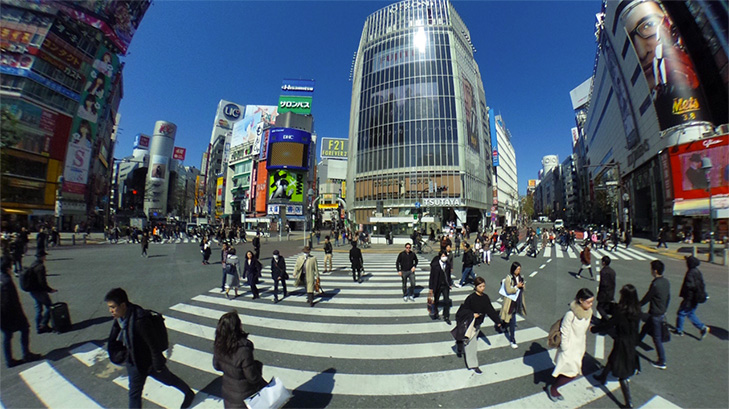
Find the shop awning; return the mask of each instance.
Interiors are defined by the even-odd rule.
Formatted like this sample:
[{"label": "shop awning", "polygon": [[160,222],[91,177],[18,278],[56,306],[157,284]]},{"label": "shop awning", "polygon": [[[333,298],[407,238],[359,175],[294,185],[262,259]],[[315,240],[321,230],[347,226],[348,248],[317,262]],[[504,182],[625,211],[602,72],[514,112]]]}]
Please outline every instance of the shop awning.
[{"label": "shop awning", "polygon": [[[679,200],[674,201],[673,214],[675,216],[709,216],[709,198],[703,198],[701,199]],[[729,197],[725,196],[713,196],[711,204],[715,219],[718,214],[725,214],[726,210],[729,209]]]}]

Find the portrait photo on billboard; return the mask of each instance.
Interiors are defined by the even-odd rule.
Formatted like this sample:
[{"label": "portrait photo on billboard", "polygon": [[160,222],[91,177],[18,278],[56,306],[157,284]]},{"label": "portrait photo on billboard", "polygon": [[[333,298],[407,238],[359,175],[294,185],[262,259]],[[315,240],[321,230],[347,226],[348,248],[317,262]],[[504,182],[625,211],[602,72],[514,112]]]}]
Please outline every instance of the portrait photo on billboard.
[{"label": "portrait photo on billboard", "polygon": [[479,152],[478,125],[476,107],[476,102],[474,99],[473,87],[470,81],[464,76],[461,77],[465,118],[466,131],[468,146],[474,151]]},{"label": "portrait photo on billboard", "polygon": [[168,163],[168,158],[164,156],[160,155],[153,155],[152,160],[150,178],[152,179],[156,179],[160,180],[164,179],[166,175],[166,171]]},{"label": "portrait photo on billboard", "polygon": [[657,114],[661,131],[688,122],[708,119],[703,92],[693,63],[685,49],[684,42],[678,29],[659,1],[632,0],[619,3],[616,12],[637,56],[652,96],[653,103]]},{"label": "portrait photo on billboard", "polygon": [[275,202],[281,203],[292,202],[303,202],[303,174],[286,170],[275,170],[270,173],[269,178],[269,200]]},{"label": "portrait photo on billboard", "polygon": [[[692,199],[708,197],[707,189],[710,183],[712,195],[729,195],[729,134],[718,137],[691,142],[669,149],[675,194],[676,199]],[[707,171],[702,167],[708,158],[712,167]]]}]

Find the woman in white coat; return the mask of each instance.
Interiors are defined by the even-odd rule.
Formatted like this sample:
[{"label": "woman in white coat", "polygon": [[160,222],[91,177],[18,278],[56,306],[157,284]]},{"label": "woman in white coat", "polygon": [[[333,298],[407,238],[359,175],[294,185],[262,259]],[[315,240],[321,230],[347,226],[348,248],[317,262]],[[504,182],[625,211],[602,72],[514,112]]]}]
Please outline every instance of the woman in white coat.
[{"label": "woman in white coat", "polygon": [[589,328],[592,316],[592,308],[594,301],[594,295],[588,288],[582,288],[577,294],[574,301],[570,302],[570,308],[562,319],[560,330],[561,336],[561,342],[555,358],[555,368],[552,374],[556,379],[552,386],[546,388],[550,400],[555,401],[564,399],[557,389],[571,381],[576,377],[582,374],[582,362],[586,349],[586,335]]}]

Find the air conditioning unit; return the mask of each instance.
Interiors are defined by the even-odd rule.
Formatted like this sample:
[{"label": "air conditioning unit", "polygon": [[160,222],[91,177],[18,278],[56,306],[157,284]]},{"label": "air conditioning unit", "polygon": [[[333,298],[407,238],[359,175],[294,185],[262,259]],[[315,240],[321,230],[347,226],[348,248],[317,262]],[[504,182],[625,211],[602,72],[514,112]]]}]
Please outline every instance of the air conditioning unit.
[{"label": "air conditioning unit", "polygon": [[723,124],[716,128],[716,133],[720,135],[729,134],[729,124]]}]

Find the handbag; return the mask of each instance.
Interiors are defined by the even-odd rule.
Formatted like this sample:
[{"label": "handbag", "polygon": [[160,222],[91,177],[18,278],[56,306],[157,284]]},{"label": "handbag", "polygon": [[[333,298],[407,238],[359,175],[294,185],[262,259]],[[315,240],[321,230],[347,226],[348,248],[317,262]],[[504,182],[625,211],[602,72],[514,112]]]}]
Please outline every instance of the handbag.
[{"label": "handbag", "polygon": [[429,314],[433,315],[432,312],[434,305],[434,300],[432,296],[428,296],[427,299],[427,309]]},{"label": "handbag", "polygon": [[287,389],[285,387],[279,378],[273,377],[271,381],[266,386],[256,393],[244,400],[245,405],[250,409],[277,409],[282,407],[289,401],[292,396],[291,392]]},{"label": "handbag", "polygon": [[664,318],[661,323],[661,341],[664,343],[670,342],[671,336],[668,326],[668,325]]},{"label": "handbag", "polygon": [[562,322],[562,318],[558,319],[550,328],[548,335],[547,341],[548,347],[552,348],[556,348],[560,346],[561,342],[561,330],[560,330]]},{"label": "handbag", "polygon": [[515,302],[517,301],[520,291],[518,288],[514,294],[508,294],[506,291],[504,282],[502,279],[501,286],[499,292],[499,294],[510,299]]},{"label": "handbag", "polygon": [[470,341],[476,337],[478,333],[476,329],[475,324],[476,318],[472,319],[469,326],[466,331],[465,335],[466,339]]}]

